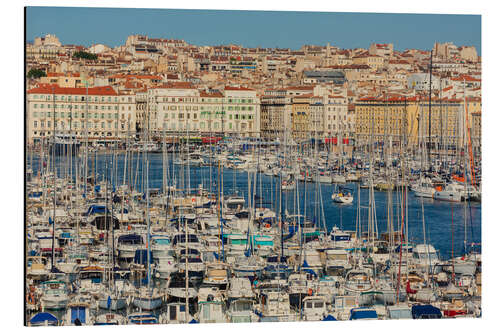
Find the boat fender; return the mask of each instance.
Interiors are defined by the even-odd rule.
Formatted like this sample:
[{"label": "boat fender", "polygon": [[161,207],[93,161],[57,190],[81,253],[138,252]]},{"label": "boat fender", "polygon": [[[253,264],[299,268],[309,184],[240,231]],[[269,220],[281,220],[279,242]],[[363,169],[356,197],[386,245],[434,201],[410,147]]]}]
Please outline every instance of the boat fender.
[{"label": "boat fender", "polygon": [[313,291],[310,287],[308,290],[308,295],[311,296],[312,296]]}]

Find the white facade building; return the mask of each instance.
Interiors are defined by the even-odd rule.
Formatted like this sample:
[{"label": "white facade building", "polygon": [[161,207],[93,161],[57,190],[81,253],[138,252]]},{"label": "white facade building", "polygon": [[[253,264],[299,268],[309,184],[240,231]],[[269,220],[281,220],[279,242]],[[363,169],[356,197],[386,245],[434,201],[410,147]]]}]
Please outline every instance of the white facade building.
[{"label": "white facade building", "polygon": [[[408,88],[417,90],[418,91],[425,91],[429,89],[429,77],[430,77],[428,73],[418,73],[416,74],[412,74],[408,76]],[[432,76],[432,89],[439,89],[439,77]]]},{"label": "white facade building", "polygon": [[227,87],[222,91],[201,91],[191,86],[171,85],[147,90],[147,109],[149,111],[149,131],[160,133],[187,133],[191,135],[208,135],[221,134],[235,136],[260,136],[260,103],[254,90],[243,88]]},{"label": "white facade building", "polygon": [[[88,136],[90,141],[102,140],[109,141],[125,137],[128,133],[132,136],[135,131],[135,97],[131,95],[121,96],[110,86],[87,88],[63,88],[56,86],[45,85],[27,91],[27,116],[26,120],[27,140],[30,144],[52,136],[55,129],[56,135],[65,135],[70,134],[81,140]],[[88,128],[88,135],[85,129]]]}]

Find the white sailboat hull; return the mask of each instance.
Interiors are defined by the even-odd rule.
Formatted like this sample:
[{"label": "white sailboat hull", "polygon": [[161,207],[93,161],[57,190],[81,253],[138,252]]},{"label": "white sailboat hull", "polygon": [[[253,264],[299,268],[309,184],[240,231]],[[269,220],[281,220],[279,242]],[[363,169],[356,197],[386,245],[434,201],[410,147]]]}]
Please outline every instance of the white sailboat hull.
[{"label": "white sailboat hull", "polygon": [[161,296],[155,296],[151,297],[145,296],[135,296],[133,300],[133,305],[141,309],[149,311],[152,310],[159,308],[162,304],[163,301]]},{"label": "white sailboat hull", "polygon": [[349,204],[353,202],[353,197],[351,196],[340,196],[336,193],[334,193],[333,195],[332,193],[332,198],[333,202],[338,203],[345,204]]},{"label": "white sailboat hull", "polygon": [[127,302],[126,298],[122,297],[111,298],[110,306],[108,308],[108,300],[106,299],[99,299],[98,304],[99,308],[104,309],[108,309],[114,311],[120,310],[125,308],[127,306]]},{"label": "white sailboat hull", "polygon": [[460,193],[459,192],[451,191],[441,191],[439,192],[435,192],[434,197],[434,199],[443,201],[456,202],[461,202],[462,197]]}]

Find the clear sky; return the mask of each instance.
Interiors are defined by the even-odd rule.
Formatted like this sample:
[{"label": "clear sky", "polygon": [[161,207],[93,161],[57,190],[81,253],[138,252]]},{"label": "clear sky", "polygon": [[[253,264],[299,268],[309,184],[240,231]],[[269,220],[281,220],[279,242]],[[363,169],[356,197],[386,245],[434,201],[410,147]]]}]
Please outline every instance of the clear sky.
[{"label": "clear sky", "polygon": [[297,49],[306,44],[324,45],[328,42],[341,48],[368,48],[371,42],[384,43],[394,43],[395,50],[403,50],[411,48],[430,50],[435,42],[454,42],[457,46],[466,45],[474,46],[481,55],[481,17],[477,15],[408,14],[309,12],[249,11],[191,10],[108,8],[48,7],[28,7],[26,13],[26,37],[29,42],[48,33],[55,34],[63,44],[73,44],[89,46],[96,43],[102,43],[112,47],[124,44],[128,35],[135,34],[145,34],[150,37],[183,39],[195,45],[218,45],[232,43],[249,47],[277,47]]}]

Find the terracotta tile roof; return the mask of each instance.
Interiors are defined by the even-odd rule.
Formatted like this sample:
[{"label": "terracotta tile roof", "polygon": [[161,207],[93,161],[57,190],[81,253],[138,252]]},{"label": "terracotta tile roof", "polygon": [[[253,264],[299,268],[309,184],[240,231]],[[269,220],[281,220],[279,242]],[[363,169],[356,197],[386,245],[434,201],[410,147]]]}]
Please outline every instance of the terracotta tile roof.
[{"label": "terracotta tile roof", "polygon": [[[70,95],[86,95],[87,89],[85,88],[78,88],[60,87],[57,85],[52,85],[48,84],[44,85],[42,84],[35,88],[28,90],[26,94],[47,94]],[[114,89],[110,86],[103,86],[101,87],[89,87],[88,90],[88,95],[103,95],[114,96],[118,95]]]},{"label": "terracotta tile roof", "polygon": [[200,91],[200,97],[223,97],[222,93],[218,92],[208,93],[205,91]]},{"label": "terracotta tile roof", "polygon": [[313,90],[314,88],[314,86],[290,86],[285,89],[287,90]]},{"label": "terracotta tile roof", "polygon": [[226,86],[225,85],[224,90],[235,91],[254,91],[254,89],[247,88],[243,87],[234,87]]},{"label": "terracotta tile roof", "polygon": [[454,78],[451,78],[451,80],[456,81],[465,81],[463,80],[470,82],[481,82],[481,79],[477,79],[468,75],[462,75],[462,76]]},{"label": "terracotta tile roof", "polygon": [[132,74],[116,74],[111,76],[108,78],[115,79],[138,79],[149,80],[162,80],[162,77],[158,75],[146,75],[136,74],[138,75]]},{"label": "terracotta tile roof", "polygon": [[190,82],[169,82],[155,87],[158,88],[177,89],[195,89],[195,86]]}]

